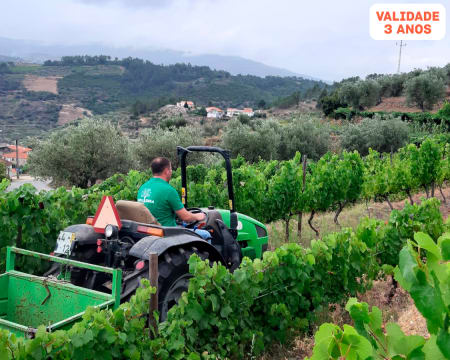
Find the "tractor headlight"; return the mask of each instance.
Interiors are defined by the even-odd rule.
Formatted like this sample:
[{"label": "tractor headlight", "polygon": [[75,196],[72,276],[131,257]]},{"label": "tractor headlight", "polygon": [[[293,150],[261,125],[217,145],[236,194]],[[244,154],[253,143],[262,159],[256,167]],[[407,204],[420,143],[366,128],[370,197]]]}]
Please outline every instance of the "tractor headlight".
[{"label": "tractor headlight", "polygon": [[117,227],[109,224],[105,227],[105,231],[104,233],[106,238],[110,238],[116,235],[117,235]]}]

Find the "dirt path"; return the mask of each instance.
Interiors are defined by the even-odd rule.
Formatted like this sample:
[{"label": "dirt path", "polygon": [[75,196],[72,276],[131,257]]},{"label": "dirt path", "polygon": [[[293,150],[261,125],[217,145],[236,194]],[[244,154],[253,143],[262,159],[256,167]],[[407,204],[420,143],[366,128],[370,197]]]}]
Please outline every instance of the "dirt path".
[{"label": "dirt path", "polygon": [[[435,191],[435,197],[441,201],[441,205],[440,210],[445,221],[450,213],[450,187],[441,189],[447,202],[445,202],[438,188]],[[382,203],[372,203],[369,208],[373,216],[384,219],[388,215],[389,215],[391,210],[386,201]],[[426,199],[426,193],[419,193],[412,196],[414,203],[421,203],[422,199]],[[399,210],[403,208],[405,201],[410,201],[408,199],[396,202],[392,202],[393,208]]]},{"label": "dirt path", "polygon": [[[343,210],[339,217],[339,225],[334,223],[334,212],[320,213],[315,215],[313,222],[313,226],[320,231],[320,237],[333,232],[341,231],[342,228],[349,227],[356,229],[362,219],[368,216],[382,220],[388,220],[391,212],[389,204],[385,201],[380,203],[371,202],[367,204],[362,203],[347,207]],[[282,220],[274,223],[267,224],[269,235],[269,248],[273,249],[285,243],[285,224]],[[302,237],[301,242],[307,247],[312,239],[317,239],[316,235],[310,227],[308,223],[309,214],[303,214],[302,221]],[[443,191],[447,203],[444,203],[443,198],[438,189],[435,192],[435,197],[441,201],[441,212],[445,221],[450,213],[450,187],[445,187]],[[297,229],[297,216],[293,216],[290,225],[290,236],[289,241],[294,242],[298,242]],[[401,210],[404,206],[405,202],[409,202],[409,198],[401,201],[391,202],[395,210]],[[420,203],[422,199],[427,197],[425,193],[413,194],[413,199],[414,203]]]},{"label": "dirt path", "polygon": [[9,187],[8,187],[6,191],[8,192],[18,188],[24,184],[30,184],[34,186],[38,192],[42,190],[53,190],[50,186],[50,184],[51,180],[41,181],[43,180],[38,180],[28,175],[20,175],[18,180],[14,177],[12,180],[11,178],[11,183]]}]

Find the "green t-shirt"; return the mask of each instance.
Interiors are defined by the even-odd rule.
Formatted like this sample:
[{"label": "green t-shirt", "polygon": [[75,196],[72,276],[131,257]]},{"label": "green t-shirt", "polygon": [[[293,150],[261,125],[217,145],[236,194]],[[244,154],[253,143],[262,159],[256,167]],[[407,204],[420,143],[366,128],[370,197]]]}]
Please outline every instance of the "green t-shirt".
[{"label": "green t-shirt", "polygon": [[184,207],[176,190],[166,181],[160,178],[152,178],[141,186],[138,192],[137,201],[143,203],[162,226],[177,226],[175,219],[176,217],[175,211],[182,209]]}]

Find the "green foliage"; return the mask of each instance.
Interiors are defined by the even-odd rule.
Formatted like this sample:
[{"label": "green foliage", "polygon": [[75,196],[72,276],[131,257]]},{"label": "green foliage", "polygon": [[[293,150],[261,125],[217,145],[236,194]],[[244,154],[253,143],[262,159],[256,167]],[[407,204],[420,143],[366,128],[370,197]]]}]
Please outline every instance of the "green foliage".
[{"label": "green foliage", "polygon": [[384,120],[377,118],[373,119],[363,119],[359,124],[348,124],[344,127],[340,138],[342,147],[349,151],[357,150],[362,155],[368,155],[369,148],[381,152],[386,152],[395,151],[407,143],[409,135],[409,130],[407,124],[398,119],[391,118]]},{"label": "green foliage", "polygon": [[347,103],[342,103],[341,100],[338,95],[337,92],[334,92],[330,95],[326,95],[320,98],[319,98],[317,106],[324,112],[325,116],[330,116],[337,109],[341,107],[347,107]]},{"label": "green foliage", "polygon": [[[260,159],[267,160],[278,159],[278,149],[280,145],[281,136],[278,123],[274,121],[256,121],[252,122],[252,126],[242,124],[238,119],[234,119],[229,122],[223,135],[223,147],[231,150],[232,156],[242,155],[247,161],[254,162],[258,161]],[[265,146],[261,148],[260,144],[265,144]]]},{"label": "green foliage", "polygon": [[[156,109],[167,104],[167,99],[174,98],[188,98],[200,104],[206,105],[210,100],[215,105],[224,107],[239,104],[251,103],[255,105],[262,99],[268,102],[297,93],[304,92],[318,83],[323,86],[322,82],[300,78],[281,77],[269,76],[262,78],[257,76],[243,75],[233,76],[226,72],[213,70],[205,66],[193,66],[189,64],[178,64],[166,66],[158,65],[139,59],[129,58],[112,60],[104,56],[73,56],[65,57],[60,61],[49,61],[44,64],[53,67],[68,67],[77,71],[65,77],[59,81],[59,87],[63,95],[69,98],[76,98],[81,101],[84,106],[96,113],[100,114],[134,104],[139,100],[152,110]],[[121,66],[121,72],[112,74],[93,74],[86,70],[92,66],[103,67]]]},{"label": "green foliage", "polygon": [[187,125],[187,122],[185,118],[181,116],[177,116],[179,117],[172,117],[163,121],[160,122],[159,126],[164,129],[169,129],[173,127],[179,128]]},{"label": "green foliage", "polygon": [[5,164],[0,162],[0,182],[7,178],[7,173],[6,171],[7,169]]},{"label": "green foliage", "polygon": [[[272,252],[266,252],[262,259],[252,260],[245,258],[240,267],[232,274],[222,265],[201,260],[196,254],[189,261],[192,278],[187,292],[182,295],[177,305],[169,311],[167,321],[159,325],[159,333],[154,339],[150,339],[147,321],[149,295],[155,291],[146,281],[129,303],[122,304],[117,311],[88,309],[82,320],[67,331],[48,333],[41,327],[33,340],[19,339],[5,331],[0,331],[0,353],[5,359],[34,357],[51,359],[82,358],[188,359],[241,358],[258,355],[273,341],[284,342],[297,331],[306,329],[315,316],[315,311],[326,306],[331,302],[341,302],[352,296],[369,288],[379,271],[377,244],[385,232],[386,226],[374,220],[367,219],[358,228],[357,232],[347,229],[312,242],[311,249],[305,249],[297,244],[286,244]],[[400,349],[410,349],[414,344],[423,345],[413,337],[404,337],[395,326],[386,326],[386,335],[381,328],[381,313],[375,308],[369,314],[367,305],[350,300],[347,307],[355,322],[355,329],[346,325],[343,331],[333,325],[323,325],[316,336],[315,359],[330,351],[332,356],[346,355],[353,351],[357,354],[384,354],[385,349],[403,354]],[[443,251],[437,252],[433,241],[425,238],[416,239],[420,246],[433,254],[443,254],[436,263],[429,255],[426,263],[421,263],[422,268],[429,267],[427,279],[434,279],[433,270],[442,285],[439,292],[434,281],[434,294],[441,294],[442,303],[448,305],[448,289],[442,279],[449,274],[441,270],[448,266],[450,239],[447,233],[436,242]],[[422,347],[425,354],[431,346],[434,353],[440,349],[441,344],[445,344],[444,317],[438,317],[442,308],[434,308],[427,304],[430,319],[438,326],[428,345]],[[400,256],[400,268],[406,276],[404,280],[412,282],[410,274],[418,273],[409,261],[402,261]],[[418,301],[430,301],[421,295]],[[421,257],[413,256],[414,262]],[[378,340],[371,337],[377,334]]]},{"label": "green foliage", "polygon": [[438,111],[436,115],[441,119],[443,119],[447,121],[450,121],[450,102],[446,101],[445,101],[442,106],[440,110]]},{"label": "green foliage", "polygon": [[381,95],[385,97],[396,97],[401,96],[404,90],[404,85],[407,78],[407,74],[403,73],[402,74],[384,75],[377,79],[381,87]]},{"label": "green foliage", "polygon": [[346,107],[340,107],[333,111],[333,117],[336,119],[342,119],[351,120],[358,112],[353,109]]},{"label": "green foliage", "polygon": [[421,110],[430,109],[439,101],[443,99],[445,95],[445,85],[442,79],[430,73],[424,73],[406,81],[405,86],[405,91],[408,103],[417,105]]},{"label": "green foliage", "polygon": [[338,89],[338,95],[341,103],[346,103],[352,106],[356,110],[375,105],[379,101],[380,97],[381,88],[377,81],[373,80],[365,80],[367,81],[348,82],[344,82],[342,86]]},{"label": "green foliage", "polygon": [[28,161],[30,173],[39,177],[50,178],[58,182],[83,187],[95,184],[97,179],[104,179],[119,171],[128,171],[132,166],[132,161],[130,160],[128,140],[111,123],[92,118],[83,120],[77,125],[71,126],[52,133],[48,139],[39,141],[34,145]]},{"label": "green foliage", "polygon": [[358,359],[450,359],[450,271],[450,266],[448,262],[450,258],[450,233],[445,233],[436,240],[422,232],[416,232],[413,240],[409,240],[406,246],[400,251],[398,265],[395,270],[395,277],[404,289],[409,292],[417,308],[427,321],[427,326],[431,337],[427,339],[417,335],[405,335],[397,324],[389,323],[383,328],[381,311],[376,306],[370,311],[367,303],[358,303],[355,298],[351,298],[347,303],[346,309],[350,314],[355,324],[354,328],[345,324],[342,329],[332,324],[323,324],[315,336],[315,345],[312,360],[353,358]]},{"label": "green foliage", "polygon": [[285,160],[293,158],[296,152],[298,151],[305,155],[310,159],[317,160],[329,150],[330,146],[330,130],[326,126],[322,126],[310,119],[298,118],[300,119],[294,119],[287,125],[281,129],[281,139],[279,151],[279,158]]},{"label": "green foliage", "polygon": [[279,98],[272,103],[271,106],[283,109],[289,108],[294,106],[298,106],[299,103],[301,99],[301,93],[297,91],[288,96],[283,98]]},{"label": "green foliage", "polygon": [[[176,153],[176,146],[181,146],[185,147],[193,145],[203,145],[202,139],[198,135],[199,130],[193,127],[187,127],[172,128],[166,129],[161,127],[157,127],[153,129],[147,129],[140,134],[133,146],[133,151],[140,168],[145,170],[150,168],[151,161],[155,158],[161,156],[168,158],[172,163],[173,168],[176,169],[179,165],[178,157]],[[194,161],[200,162],[201,159],[193,157]]]},{"label": "green foliage", "polygon": [[411,176],[417,181],[420,186],[424,186],[427,190],[429,185],[434,186],[442,174],[443,169],[441,165],[442,151],[441,146],[430,139],[426,139],[421,145],[419,149],[413,146],[408,146],[407,150],[409,151],[411,162]]},{"label": "green foliage", "polygon": [[27,100],[36,101],[43,101],[54,100],[59,96],[55,94],[50,92],[42,91],[26,91],[24,92],[24,96]]},{"label": "green foliage", "polygon": [[200,116],[205,116],[205,117],[207,116],[207,112],[205,108],[206,107],[202,107],[198,108],[198,109],[194,111],[194,113]]},{"label": "green foliage", "polygon": [[12,72],[11,69],[14,65],[13,63],[1,62],[0,63],[0,74],[7,74]]}]

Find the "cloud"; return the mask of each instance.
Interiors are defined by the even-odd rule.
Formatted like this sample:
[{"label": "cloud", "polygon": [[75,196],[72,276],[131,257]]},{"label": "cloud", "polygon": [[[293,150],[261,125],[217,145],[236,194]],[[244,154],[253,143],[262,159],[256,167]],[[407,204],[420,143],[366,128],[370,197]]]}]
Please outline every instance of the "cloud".
[{"label": "cloud", "polygon": [[[369,8],[376,0],[318,0],[314,2],[297,0],[122,0],[41,0],[0,1],[0,36],[44,41],[65,44],[81,44],[99,42],[118,47],[147,47],[177,50],[197,54],[212,54],[240,56],[297,72],[329,80],[337,80],[345,77],[397,71],[398,49],[393,41],[375,41],[369,37]],[[444,65],[450,54],[448,43],[446,39],[439,41],[411,41],[404,50],[402,65],[403,70],[430,65]],[[396,0],[396,2],[414,2],[417,0]]]},{"label": "cloud", "polygon": [[89,5],[119,5],[127,7],[166,7],[171,5],[174,0],[75,0],[73,1],[83,3]]}]

